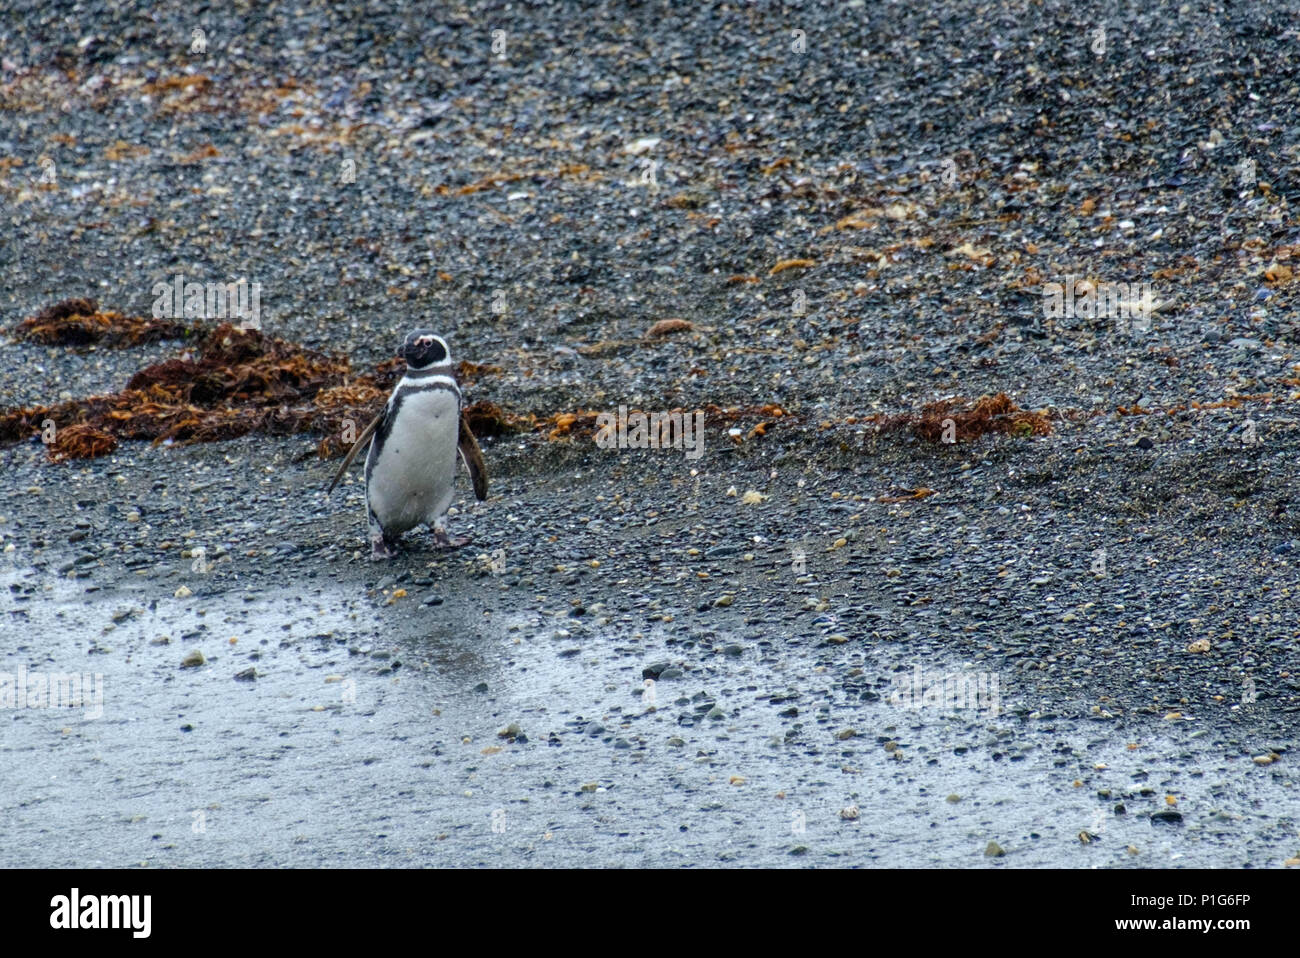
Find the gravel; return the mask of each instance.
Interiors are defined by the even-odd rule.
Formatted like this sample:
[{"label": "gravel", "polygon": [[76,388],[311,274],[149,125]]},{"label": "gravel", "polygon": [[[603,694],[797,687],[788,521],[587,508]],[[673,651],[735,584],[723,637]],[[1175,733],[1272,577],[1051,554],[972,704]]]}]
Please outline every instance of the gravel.
[{"label": "gravel", "polygon": [[[31,7],[0,25],[0,309],[7,327],[68,296],[147,316],[159,281],[261,282],[262,331],[376,365],[418,324],[441,329],[457,358],[492,366],[467,391],[517,414],[774,405],[788,411],[761,434],[710,426],[699,460],[675,450],[600,450],[583,434],[484,437],[493,495],[479,504],[463,484],[449,528],[474,542],[443,554],[416,532],[392,564],[367,562],[359,469],[328,499],[314,435],[183,446],[126,442],[104,458],[51,465],[38,438],[1,449],[2,669],[103,669],[110,675],[107,744],[53,714],[0,713],[20,749],[38,754],[55,735],[68,768],[103,748],[125,783],[95,798],[22,777],[0,807],[17,824],[0,864],[62,864],[79,834],[111,826],[105,863],[335,864],[362,847],[374,863],[839,864],[1051,865],[1270,864],[1295,855],[1293,742],[1300,727],[1300,632],[1295,625],[1297,404],[1294,196],[1300,144],[1294,4],[1123,10],[1097,3],[665,7],[591,8],[454,3],[429,16],[318,2],[246,15],[166,2],[139,9],[90,2],[67,14]],[[8,407],[109,392],[178,345],[79,350],[1,343],[0,394]],[[162,817],[175,789],[204,809],[219,777],[189,779],[177,755],[238,757],[252,750],[260,780],[241,777],[229,805],[258,827],[205,845],[181,837],[163,854],[128,825],[133,802]],[[1000,393],[1051,417],[1051,435],[931,442],[870,423],[944,397]],[[1115,319],[1044,317],[1042,286],[1075,278],[1150,285],[1162,307],[1145,330]],[[916,670],[998,678],[1003,710],[899,709],[889,698]],[[1177,812],[1122,784],[1136,771],[1182,796]],[[357,812],[373,775],[396,797]],[[67,826],[69,848],[44,846],[52,818]],[[692,327],[646,339],[653,324],[677,317]],[[488,827],[495,807],[528,835]],[[282,809],[315,786],[310,815]],[[302,741],[303,756],[274,752],[281,735]],[[176,645],[205,652],[183,671]],[[792,801],[814,825],[791,831]],[[157,727],[154,742],[115,723]]]}]

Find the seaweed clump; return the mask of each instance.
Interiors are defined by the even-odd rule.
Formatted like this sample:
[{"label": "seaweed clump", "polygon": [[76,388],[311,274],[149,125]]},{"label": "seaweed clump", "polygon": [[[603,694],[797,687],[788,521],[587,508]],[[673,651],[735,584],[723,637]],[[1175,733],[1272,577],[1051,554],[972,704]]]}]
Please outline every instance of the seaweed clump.
[{"label": "seaweed clump", "polygon": [[870,417],[883,432],[908,429],[919,438],[931,442],[970,441],[989,434],[1000,434],[1024,438],[1051,434],[1051,422],[1045,414],[1022,409],[1004,392],[971,401],[957,396],[925,404],[919,413]]},{"label": "seaweed clump", "polygon": [[101,311],[94,299],[75,298],[61,301],[20,322],[13,332],[18,340],[48,345],[81,346],[96,344],[121,347],[169,339],[182,339],[195,332],[194,328],[168,320],[131,317],[115,311]]},{"label": "seaweed clump", "polygon": [[[248,329],[223,324],[205,333],[195,357],[188,354],[146,367],[133,376],[124,390],[113,394],[0,412],[0,442],[15,442],[39,433],[47,443],[51,459],[89,458],[110,453],[122,439],[186,443],[233,439],[255,431],[286,436],[315,430],[327,436],[318,449],[322,457],[337,453],[329,437],[345,434],[350,423],[357,434],[381,406],[402,365],[397,359],[381,365],[371,374],[353,377],[347,357],[332,356]],[[69,310],[64,318],[80,315]]]}]

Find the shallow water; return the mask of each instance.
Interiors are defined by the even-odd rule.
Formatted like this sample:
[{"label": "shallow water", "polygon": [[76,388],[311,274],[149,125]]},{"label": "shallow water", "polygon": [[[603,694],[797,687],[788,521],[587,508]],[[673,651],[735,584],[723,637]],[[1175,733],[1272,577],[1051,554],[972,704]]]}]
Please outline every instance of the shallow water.
[{"label": "shallow water", "polygon": [[[452,601],[431,609],[292,582],[274,599],[231,592],[205,598],[146,600],[128,588],[84,596],[75,583],[10,566],[0,584],[41,582],[42,598],[6,604],[3,672],[75,670],[103,675],[103,716],[91,719],[81,707],[0,710],[5,834],[0,864],[13,866],[466,865],[837,865],[1040,867],[1276,866],[1300,848],[1296,775],[1285,759],[1264,767],[1215,745],[1218,734],[1195,720],[1119,728],[1113,722],[1034,718],[1004,684],[1003,712],[891,706],[886,688],[871,702],[799,644],[774,652],[741,635],[720,640],[724,655],[684,649],[668,623],[628,634],[591,624],[473,613]],[[689,665],[679,678],[660,678],[648,708],[642,669],[654,662]],[[864,675],[889,673],[903,649],[855,656]],[[182,670],[180,660],[193,648],[203,649],[207,665]],[[1161,823],[1151,813],[1177,811],[1182,823]],[[526,742],[497,736],[516,722]],[[1006,850],[1004,858],[985,857],[990,840]],[[932,672],[962,664],[926,662]],[[233,678],[253,666],[255,682]]]}]

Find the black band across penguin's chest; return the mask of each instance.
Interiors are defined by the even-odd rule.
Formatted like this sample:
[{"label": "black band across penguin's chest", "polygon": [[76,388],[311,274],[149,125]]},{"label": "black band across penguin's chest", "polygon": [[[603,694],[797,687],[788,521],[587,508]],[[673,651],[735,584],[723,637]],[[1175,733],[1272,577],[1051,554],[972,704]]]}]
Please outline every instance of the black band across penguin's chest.
[{"label": "black band across penguin's chest", "polygon": [[415,397],[444,391],[455,398],[454,414],[459,415],[462,398],[461,390],[450,377],[450,367],[436,366],[423,370],[411,370],[407,372],[390,398],[385,414],[375,432],[366,465],[366,481],[370,481],[374,466],[379,459],[405,406],[410,415],[409,404]]}]

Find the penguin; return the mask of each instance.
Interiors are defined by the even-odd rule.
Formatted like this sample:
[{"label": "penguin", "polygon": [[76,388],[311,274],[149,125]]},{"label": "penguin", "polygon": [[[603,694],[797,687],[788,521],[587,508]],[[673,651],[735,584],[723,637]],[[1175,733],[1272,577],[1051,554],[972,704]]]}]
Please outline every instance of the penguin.
[{"label": "penguin", "polygon": [[398,538],[408,530],[425,523],[432,529],[435,543],[441,548],[457,548],[471,541],[466,537],[451,538],[445,530],[445,515],[452,499],[457,454],[470,474],[477,499],[487,499],[487,475],[479,448],[463,414],[463,399],[446,341],[434,332],[420,328],[408,334],[397,354],[407,362],[407,371],[395,387],[383,411],[363,431],[328,486],[330,493],[368,439],[369,449],[365,464],[366,502],[372,560],[390,559],[398,553]]}]

